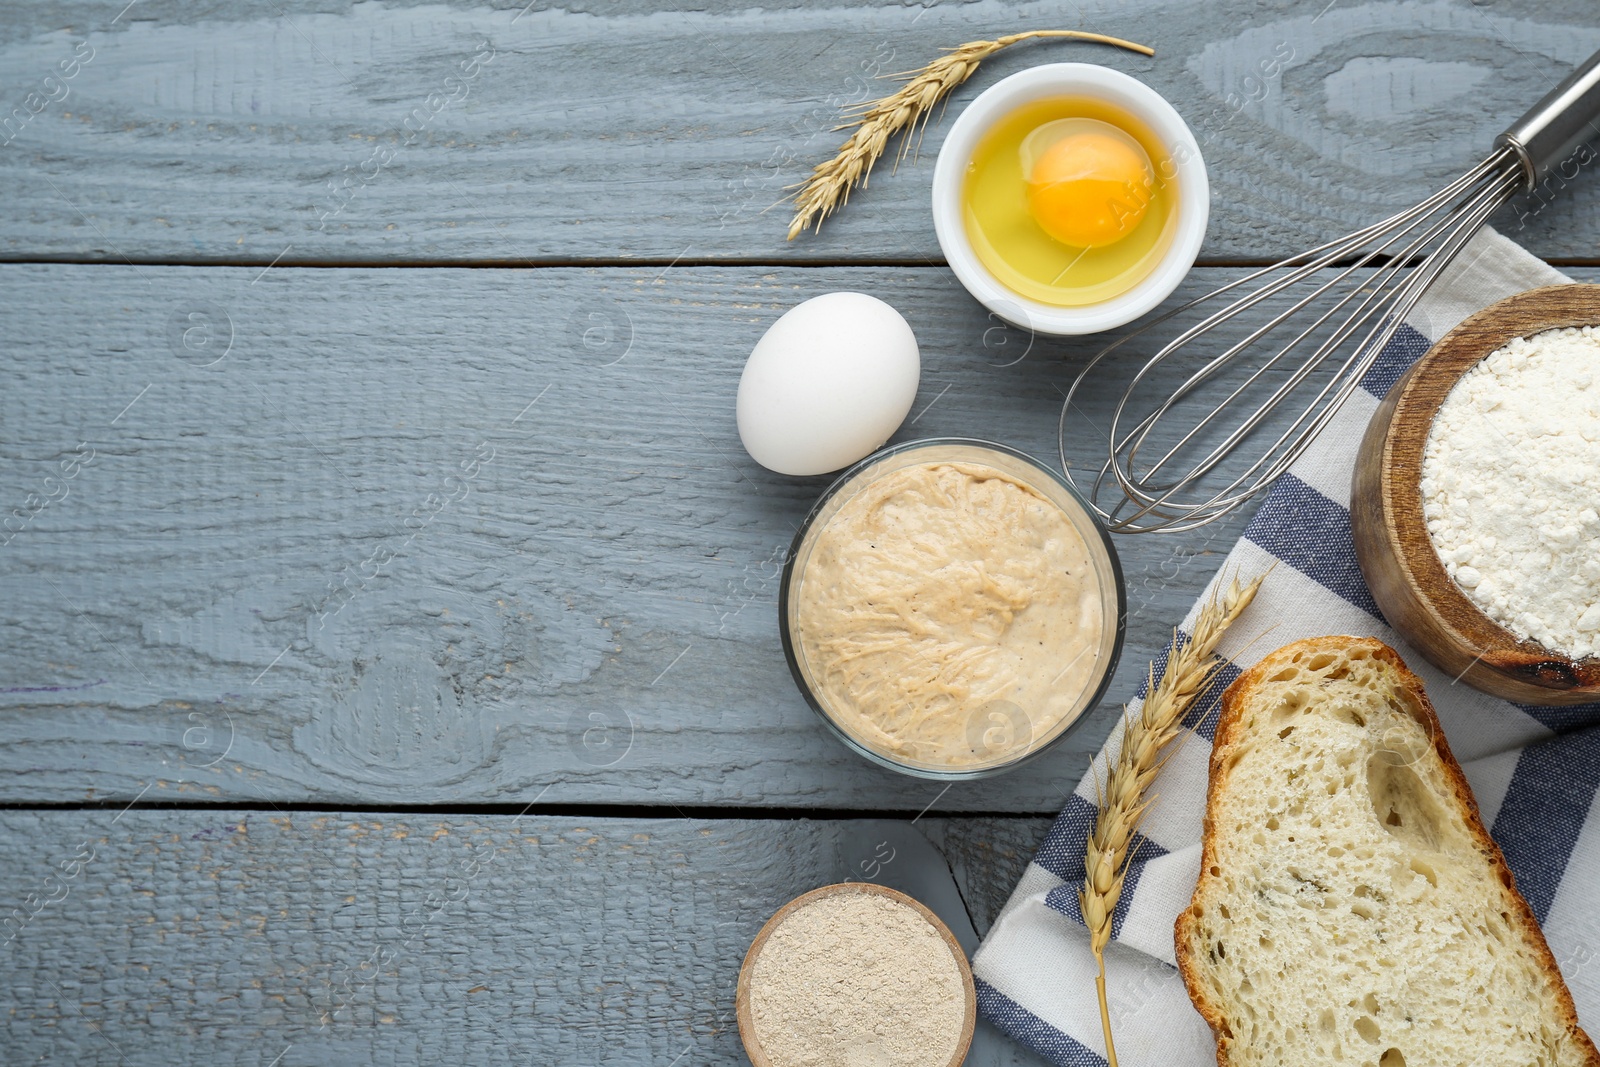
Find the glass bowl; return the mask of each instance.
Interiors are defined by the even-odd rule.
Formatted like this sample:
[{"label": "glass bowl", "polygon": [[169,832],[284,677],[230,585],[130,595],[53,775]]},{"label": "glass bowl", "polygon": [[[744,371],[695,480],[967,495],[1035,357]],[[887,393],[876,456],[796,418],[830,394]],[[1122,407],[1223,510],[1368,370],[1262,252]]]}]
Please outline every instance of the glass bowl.
[{"label": "glass bowl", "polygon": [[[1126,597],[1120,562],[1107,531],[1061,474],[1022,452],[997,443],[963,438],[941,438],[913,441],[885,448],[850,467],[824,492],[797,532],[783,571],[779,594],[779,628],[788,665],[804,698],[845,745],[875,763],[914,776],[938,780],[965,780],[995,775],[1035,758],[1067,736],[1105,692],[1122,650],[1126,620]],[[873,719],[852,694],[825,683],[822,663],[814,663],[800,623],[808,573],[819,539],[834,518],[858,493],[891,474],[913,467],[947,462],[991,468],[1060,510],[1081,543],[1089,572],[1082,581],[1099,599],[1099,631],[1057,675],[1065,674],[1081,656],[1093,653],[1077,694],[1052,702],[1053,711],[1029,710],[1002,698],[991,698],[973,706],[941,705],[941,712],[952,717],[973,755],[971,759],[928,758],[893,749],[865,735],[851,719]],[[1047,651],[1026,663],[1040,669],[1055,665]],[[1046,720],[1037,730],[1034,723],[1041,714]]]}]

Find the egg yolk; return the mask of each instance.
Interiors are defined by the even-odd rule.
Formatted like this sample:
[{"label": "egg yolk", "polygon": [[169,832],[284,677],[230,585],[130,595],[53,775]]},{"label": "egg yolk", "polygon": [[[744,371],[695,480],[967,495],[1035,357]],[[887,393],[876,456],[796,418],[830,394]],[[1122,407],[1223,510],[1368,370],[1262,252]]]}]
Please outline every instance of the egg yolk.
[{"label": "egg yolk", "polygon": [[1139,224],[1150,201],[1149,163],[1137,146],[1101,132],[1083,131],[1064,135],[1040,155],[1027,176],[1029,212],[1044,231],[1058,241],[1071,246],[1093,248],[1112,244],[1126,236]]}]

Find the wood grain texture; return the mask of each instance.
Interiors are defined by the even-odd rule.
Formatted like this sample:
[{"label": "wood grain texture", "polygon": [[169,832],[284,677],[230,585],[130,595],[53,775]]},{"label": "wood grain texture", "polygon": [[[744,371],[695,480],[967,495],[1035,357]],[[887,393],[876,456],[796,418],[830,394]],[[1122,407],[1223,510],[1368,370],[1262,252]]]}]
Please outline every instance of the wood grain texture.
[{"label": "wood grain texture", "polygon": [[[783,192],[837,147],[842,110],[885,89],[875,76],[917,67],[958,42],[1026,28],[1083,28],[1152,44],[1154,59],[1087,44],[1028,44],[996,57],[951,100],[952,112],[1000,77],[1046,61],[1102,63],[1140,77],[1172,101],[1196,133],[1209,166],[1214,200],[1204,257],[1281,257],[1368,223],[1432,190],[1481,158],[1494,137],[1600,43],[1589,0],[1544,0],[1536,5],[1442,2],[1100,0],[1067,8],[1017,0],[948,4],[718,0],[411,2],[326,5],[314,0],[234,0],[201,7],[176,0],[7,0],[0,23],[1,174],[10,207],[0,218],[0,256],[203,263],[507,262],[629,259],[940,260],[927,208],[932,168],[947,122],[930,126],[916,158],[880,173],[819,236],[786,244]],[[1503,213],[1498,225],[1547,258],[1600,255],[1600,185],[1581,176]]]},{"label": "wood grain texture", "polygon": [[[529,270],[233,269],[38,265],[3,267],[10,355],[0,368],[0,496],[10,523],[0,555],[0,798],[18,803],[134,796],[181,802],[733,804],[895,810],[1056,812],[1158,650],[1236,537],[1243,517],[1184,536],[1119,538],[1130,602],[1127,647],[1107,698],[1060,747],[1010,775],[942,788],[874,767],[836,742],[795,691],[780,650],[775,609],[778,562],[826,478],[792,479],[762,470],[741,451],[733,416],[739,368],[763,328],[799,299],[845,287],[878,294],[902,309],[922,343],[922,387],[900,439],[945,435],[986,436],[1048,459],[1054,455],[1061,389],[1098,342],[1032,340],[984,315],[943,269]],[[1201,270],[1178,298],[1233,274]],[[1085,429],[1111,397],[1091,394]]]},{"label": "wood grain texture", "polygon": [[[329,1065],[471,1063],[604,1064],[745,1064],[733,1021],[735,983],[743,954],[761,925],[789,898],[840,878],[855,853],[851,822],[430,817],[341,813],[204,811],[0,811],[0,896],[9,917],[0,951],[8,976],[0,995],[0,1054],[8,1063]],[[1046,820],[928,819],[921,824],[948,840],[1040,839]],[[958,870],[958,883],[969,902],[1010,888],[1016,871],[998,866],[978,873],[987,884],[978,893]],[[1019,1049],[991,1047],[984,1066],[1040,1064]]]},{"label": "wood grain texture", "polygon": [[1549,705],[1576,705],[1600,698],[1600,659],[1575,660],[1518,637],[1488,617],[1457,586],[1440,559],[1428,529],[1421,486],[1424,457],[1435,416],[1456,384],[1479,362],[1514,339],[1556,329],[1600,324],[1600,285],[1553,285],[1518,293],[1476,312],[1448,332],[1395,383],[1375,414],[1362,441],[1353,476],[1351,523],[1358,562],[1384,618],[1438,669],[1481,690],[1513,701]]},{"label": "wood grain texture", "polygon": [[[189,809],[0,810],[1,1059],[7,1062],[741,1064],[732,997],[739,960],[763,920],[799,891],[877,870],[885,842],[931,841],[949,865],[974,932],[985,932],[1047,828],[1048,818],[938,817],[939,810],[1056,813],[1165,636],[1230,547],[1244,518],[1181,537],[1120,539],[1130,599],[1129,645],[1107,700],[1060,749],[1014,775],[940,790],[872,767],[833,741],[793,690],[777,646],[775,577],[793,528],[827,480],[779,478],[744,457],[731,415],[738,368],[763,328],[798,299],[843,287],[879,294],[906,312],[923,345],[924,383],[902,438],[985,435],[1048,458],[1054,454],[1058,392],[1095,343],[1032,340],[984,315],[938,264],[926,199],[943,124],[896,173],[885,169],[821,235],[786,245],[782,190],[835,148],[840,110],[882,89],[874,80],[969,38],[1067,22],[1153,43],[1154,61],[1091,46],[1028,46],[997,58],[950,105],[1038,61],[1100,62],[1142,77],[1174,102],[1201,140],[1215,195],[1205,257],[1275,258],[1367,222],[1450,178],[1600,39],[1588,0],[1494,3],[1238,0],[878,5],[867,0],[426,2],[2,0],[0,24],[0,260],[5,340],[0,411],[0,802],[140,799]],[[502,803],[816,807],[931,812],[917,821],[664,820],[270,811],[287,802],[334,805]],[[1508,211],[1499,226],[1545,257],[1596,256],[1600,187],[1583,177]],[[570,263],[575,269],[382,269],[399,264]],[[981,1067],[1038,1062],[992,1042]],[[861,263],[862,267],[736,267],[774,261]],[[1234,275],[1199,271],[1180,296]],[[648,269],[580,269],[638,258]],[[727,259],[726,270],[665,265]]]}]

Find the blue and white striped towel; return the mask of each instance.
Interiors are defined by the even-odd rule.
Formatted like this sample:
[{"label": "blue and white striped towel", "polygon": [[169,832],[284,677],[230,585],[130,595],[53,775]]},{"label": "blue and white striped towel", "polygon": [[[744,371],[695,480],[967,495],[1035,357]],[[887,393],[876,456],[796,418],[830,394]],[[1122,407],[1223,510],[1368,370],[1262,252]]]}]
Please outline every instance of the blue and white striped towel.
[{"label": "blue and white striped towel", "polygon": [[[1174,966],[1173,925],[1196,883],[1215,697],[1238,674],[1273,648],[1299,638],[1334,633],[1375,636],[1394,646],[1424,680],[1454,753],[1463,764],[1485,819],[1543,928],[1591,1036],[1600,1032],[1600,703],[1564,709],[1514,705],[1453,682],[1409,648],[1382,620],[1355,562],[1348,511],[1352,465],[1366,423],[1391,385],[1430,344],[1469,314],[1516,291],[1570,280],[1493,231],[1484,230],[1431,290],[1321,437],[1271,491],[1219,573],[1256,575],[1277,563],[1247,614],[1222,642],[1221,653],[1239,658],[1213,689],[1211,705],[1190,712],[1204,742],[1182,745],[1157,780],[1158,802],[1143,823],[1147,839],[1130,865],[1107,956],[1108,989],[1119,1060],[1128,1067],[1206,1067],[1216,1061],[1211,1032],[1192,1007]],[[1084,844],[1096,811],[1095,784],[1121,741],[1117,730],[1074,792],[973,960],[981,1011],[998,1027],[1059,1065],[1105,1065],[1091,954],[1076,895],[1084,874]],[[1198,608],[1180,626],[1187,634]]]}]

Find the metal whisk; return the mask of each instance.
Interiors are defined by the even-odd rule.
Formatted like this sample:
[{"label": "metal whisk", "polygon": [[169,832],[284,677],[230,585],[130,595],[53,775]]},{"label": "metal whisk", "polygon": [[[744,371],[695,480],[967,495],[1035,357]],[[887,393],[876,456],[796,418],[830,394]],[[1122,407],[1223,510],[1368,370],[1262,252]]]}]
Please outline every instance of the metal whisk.
[{"label": "metal whisk", "polygon": [[[1600,133],[1600,53],[1596,53],[1499,137],[1489,157],[1422,202],[1361,230],[1242,277],[1161,316],[1101,351],[1076,377],[1063,406],[1059,432],[1064,472],[1073,479],[1067,429],[1098,368],[1116,351],[1156,327],[1236,291],[1244,294],[1183,330],[1138,369],[1114,406],[1109,429],[1085,423],[1079,437],[1105,435],[1110,449],[1085,495],[1112,530],[1131,533],[1190,530],[1230,514],[1276,480],[1332,420],[1432,282],[1445,270],[1486,219],[1521,190],[1530,191],[1562,164],[1582,166],[1596,157],[1572,154]],[[1191,370],[1180,363],[1192,342],[1223,349]],[[1212,407],[1186,431],[1172,431],[1166,423],[1194,405]],[[1176,388],[1139,415],[1142,391],[1182,377]],[[1227,462],[1246,441],[1271,439],[1254,460]],[[1290,303],[1262,322],[1248,313],[1274,299]],[[1299,414],[1280,410],[1296,391],[1311,397]],[[1248,360],[1241,380],[1224,380],[1224,372]]]}]

